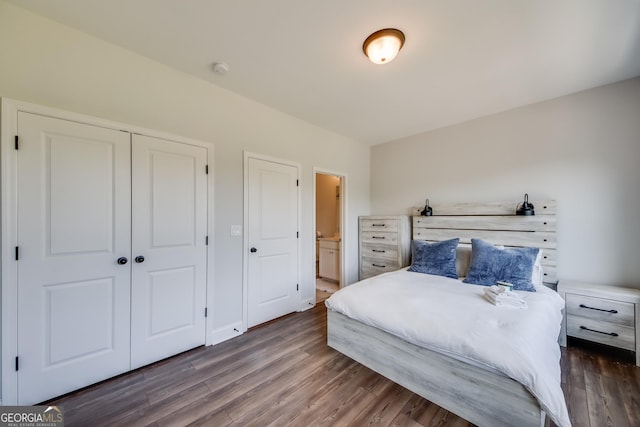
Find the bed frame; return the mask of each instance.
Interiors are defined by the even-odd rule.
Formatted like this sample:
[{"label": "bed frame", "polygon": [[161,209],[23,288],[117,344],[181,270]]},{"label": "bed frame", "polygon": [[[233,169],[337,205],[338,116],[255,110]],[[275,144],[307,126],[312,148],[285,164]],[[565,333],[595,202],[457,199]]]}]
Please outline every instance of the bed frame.
[{"label": "bed frame", "polygon": [[[328,310],[328,345],[373,370],[447,410],[479,426],[532,427],[544,426],[546,415],[534,397],[518,382],[496,371],[484,369],[457,359],[417,346],[381,330],[364,324],[334,311]],[[543,248],[544,283],[552,288],[556,282],[556,226],[554,201],[532,201],[535,207],[536,216],[515,216],[516,203],[508,202],[476,204],[451,204],[433,205],[433,216],[413,216],[413,238],[417,240],[436,241],[459,237],[462,245],[470,245],[470,238],[480,238],[509,247],[533,246]],[[412,215],[418,215],[423,207],[417,207],[412,210]]]}]

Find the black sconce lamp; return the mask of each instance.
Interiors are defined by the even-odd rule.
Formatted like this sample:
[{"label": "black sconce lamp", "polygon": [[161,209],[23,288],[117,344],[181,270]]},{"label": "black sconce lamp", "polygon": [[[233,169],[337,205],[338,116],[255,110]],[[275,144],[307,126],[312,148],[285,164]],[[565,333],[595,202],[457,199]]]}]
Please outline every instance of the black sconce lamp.
[{"label": "black sconce lamp", "polygon": [[431,216],[433,215],[433,211],[431,207],[429,205],[429,199],[426,199],[426,203],[425,208],[421,211],[421,215],[424,216]]},{"label": "black sconce lamp", "polygon": [[533,204],[528,201],[528,195],[529,194],[525,193],[523,203],[519,204],[516,210],[516,215],[532,216],[535,215],[534,206]]}]

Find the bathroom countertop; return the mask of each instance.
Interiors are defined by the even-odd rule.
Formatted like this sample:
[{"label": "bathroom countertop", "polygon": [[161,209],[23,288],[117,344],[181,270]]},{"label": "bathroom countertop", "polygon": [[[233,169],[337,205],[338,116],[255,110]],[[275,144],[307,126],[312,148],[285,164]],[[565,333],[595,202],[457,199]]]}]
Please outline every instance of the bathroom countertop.
[{"label": "bathroom countertop", "polygon": [[339,237],[321,237],[317,239],[319,240],[328,241],[339,241],[342,239]]}]

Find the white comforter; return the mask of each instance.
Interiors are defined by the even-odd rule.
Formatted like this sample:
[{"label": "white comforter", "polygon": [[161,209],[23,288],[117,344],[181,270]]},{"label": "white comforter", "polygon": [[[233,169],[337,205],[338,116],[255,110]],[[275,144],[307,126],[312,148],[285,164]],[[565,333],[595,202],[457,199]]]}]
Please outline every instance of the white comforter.
[{"label": "white comforter", "polygon": [[346,287],[332,295],[325,303],[328,308],[402,338],[416,345],[447,354],[474,364],[498,371],[524,385],[537,399],[544,410],[559,427],[571,426],[560,382],[560,350],[557,342],[562,318],[563,300],[557,293],[545,287],[540,287],[537,292],[516,291],[527,301],[528,309],[523,309],[495,306],[483,298],[484,287],[442,277],[400,270],[371,278]]}]

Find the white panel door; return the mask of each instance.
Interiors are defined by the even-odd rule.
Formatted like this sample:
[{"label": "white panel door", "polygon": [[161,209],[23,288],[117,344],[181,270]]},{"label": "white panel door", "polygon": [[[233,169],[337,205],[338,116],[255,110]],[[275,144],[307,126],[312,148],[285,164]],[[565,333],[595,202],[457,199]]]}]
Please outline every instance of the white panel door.
[{"label": "white panel door", "polygon": [[132,290],[131,359],[132,369],[201,345],[205,343],[206,270],[207,202],[207,181],[206,168],[207,152],[205,148],[139,135],[133,135],[132,150]]},{"label": "white panel door", "polygon": [[293,166],[252,158],[248,158],[248,241],[249,245],[247,281],[248,291],[247,319],[249,327],[265,322],[297,310],[298,302],[298,247],[297,243],[298,221],[298,194],[297,183],[298,169]]},{"label": "white panel door", "polygon": [[18,116],[18,133],[21,141],[18,153],[18,296],[18,404],[33,404],[127,371],[130,365],[130,264],[118,264],[118,258],[129,258],[130,247],[130,135],[123,132],[21,112]]}]

